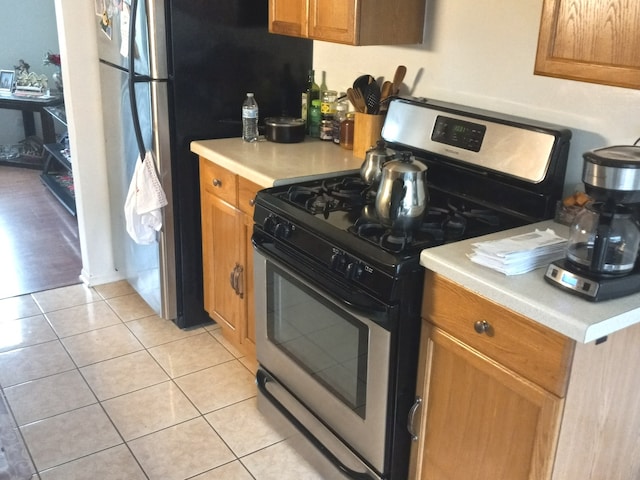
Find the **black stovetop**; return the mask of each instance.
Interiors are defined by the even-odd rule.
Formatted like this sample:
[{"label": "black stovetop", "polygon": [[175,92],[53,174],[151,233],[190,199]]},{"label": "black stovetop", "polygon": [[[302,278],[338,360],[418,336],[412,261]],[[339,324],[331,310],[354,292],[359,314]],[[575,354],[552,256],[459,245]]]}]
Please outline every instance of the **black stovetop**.
[{"label": "black stovetop", "polygon": [[358,175],[345,175],[337,177],[284,187],[271,189],[272,195],[299,209],[297,221],[304,223],[304,215],[311,215],[325,224],[328,231],[332,228],[348,232],[355,237],[354,242],[363,241],[391,254],[416,255],[423,249],[522,225],[524,221],[506,213],[477,203],[458,195],[443,192],[433,185],[428,187],[429,193],[428,209],[419,228],[408,232],[394,232],[380,223],[375,210],[375,201],[376,191],[362,181]]},{"label": "black stovetop", "polygon": [[296,270],[305,271],[308,278],[325,282],[327,288],[347,289],[356,285],[378,298],[393,302],[407,297],[406,283],[422,277],[419,255],[423,249],[523,225],[525,220],[467,199],[463,196],[447,193],[434,186],[429,186],[429,208],[420,227],[406,235],[391,231],[380,224],[375,212],[375,191],[361,181],[359,175],[349,174],[287,186],[277,186],[257,192],[254,214],[254,244],[290,265],[296,265]]}]

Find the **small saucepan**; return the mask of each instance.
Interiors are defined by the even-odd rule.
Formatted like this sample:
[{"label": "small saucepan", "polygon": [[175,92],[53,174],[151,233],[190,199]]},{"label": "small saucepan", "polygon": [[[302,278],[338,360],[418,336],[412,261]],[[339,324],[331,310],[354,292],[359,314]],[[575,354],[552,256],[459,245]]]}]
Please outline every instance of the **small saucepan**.
[{"label": "small saucepan", "polygon": [[303,120],[290,117],[269,117],[265,119],[266,135],[267,140],[278,143],[294,143],[303,142],[305,135],[305,125]]}]

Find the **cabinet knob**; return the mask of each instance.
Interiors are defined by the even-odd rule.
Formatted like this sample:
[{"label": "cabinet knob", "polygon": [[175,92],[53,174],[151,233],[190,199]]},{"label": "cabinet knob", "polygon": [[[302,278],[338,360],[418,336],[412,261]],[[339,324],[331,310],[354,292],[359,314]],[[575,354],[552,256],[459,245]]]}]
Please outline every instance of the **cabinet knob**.
[{"label": "cabinet knob", "polygon": [[479,320],[474,323],[474,329],[478,334],[482,334],[485,333],[490,336],[492,329],[492,328],[490,324],[485,320]]},{"label": "cabinet knob", "polygon": [[249,200],[249,204],[251,207],[255,206],[255,198],[253,198]]},{"label": "cabinet knob", "polygon": [[213,178],[212,185],[215,187],[220,187],[222,185],[222,181],[219,179],[215,178],[214,180]]}]

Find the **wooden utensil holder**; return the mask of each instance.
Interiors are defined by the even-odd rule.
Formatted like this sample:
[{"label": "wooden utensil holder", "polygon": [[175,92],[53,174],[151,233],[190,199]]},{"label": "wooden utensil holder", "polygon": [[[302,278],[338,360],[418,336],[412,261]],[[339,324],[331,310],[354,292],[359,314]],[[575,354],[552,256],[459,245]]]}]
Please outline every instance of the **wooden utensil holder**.
[{"label": "wooden utensil holder", "polygon": [[381,132],[385,115],[375,115],[356,112],[355,115],[353,155],[364,160],[366,152],[371,148],[375,147],[376,143],[381,137]]}]

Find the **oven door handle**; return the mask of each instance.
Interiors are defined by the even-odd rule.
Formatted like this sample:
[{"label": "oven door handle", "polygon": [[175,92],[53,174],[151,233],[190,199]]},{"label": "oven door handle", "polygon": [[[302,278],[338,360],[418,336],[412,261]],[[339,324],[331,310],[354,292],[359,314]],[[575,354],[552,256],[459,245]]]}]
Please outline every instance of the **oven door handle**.
[{"label": "oven door handle", "polygon": [[267,390],[266,385],[270,380],[268,374],[261,370],[258,370],[256,377],[257,386],[261,392],[271,403],[291,424],[295,426],[297,430],[335,466],[339,470],[353,480],[374,480],[376,478],[364,472],[358,472],[346,466],[324,445],[292,414]]}]

